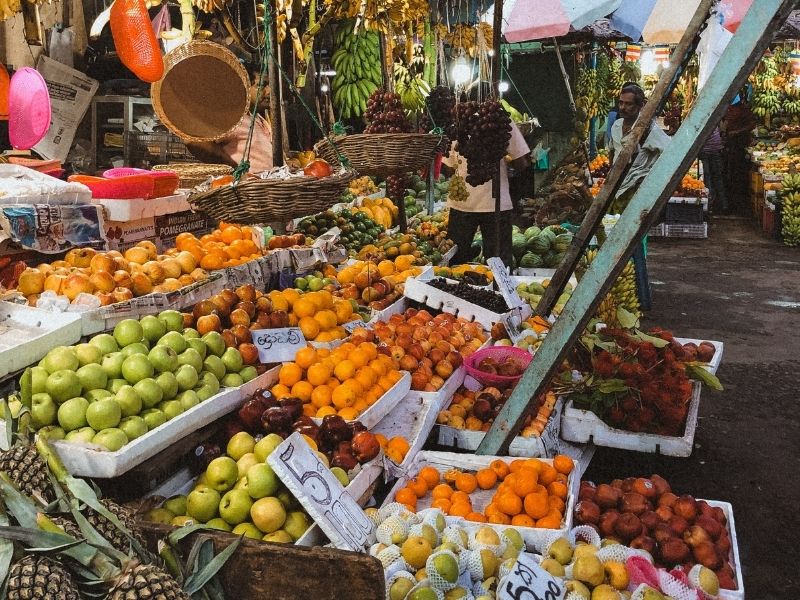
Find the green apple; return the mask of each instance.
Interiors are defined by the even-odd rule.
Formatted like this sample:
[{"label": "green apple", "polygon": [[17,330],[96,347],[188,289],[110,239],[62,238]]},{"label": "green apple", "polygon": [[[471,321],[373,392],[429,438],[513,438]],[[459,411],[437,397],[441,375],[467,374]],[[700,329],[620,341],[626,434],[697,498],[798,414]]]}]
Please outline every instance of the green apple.
[{"label": "green apple", "polygon": [[334,474],[339,481],[343,487],[347,487],[350,481],[346,471],[340,467],[332,467],[330,470],[332,474]]},{"label": "green apple", "polygon": [[219,492],[209,487],[204,487],[191,491],[187,497],[187,515],[199,522],[205,523],[217,516],[221,497]]},{"label": "green apple", "polygon": [[184,338],[188,340],[193,339],[200,339],[200,335],[198,331],[193,328],[185,328],[182,332]]},{"label": "green apple", "polygon": [[82,343],[74,346],[74,351],[80,365],[83,366],[96,363],[100,364],[103,355],[99,348],[88,343]]},{"label": "green apple", "polygon": [[122,419],[117,427],[124,432],[128,439],[131,441],[147,433],[148,428],[143,418],[137,415],[138,416],[129,416]]},{"label": "green apple", "polygon": [[265,497],[255,501],[251,508],[251,518],[253,522],[259,529],[265,533],[271,533],[281,528],[285,522],[286,516],[285,508],[278,498],[274,497]]},{"label": "green apple", "polygon": [[165,417],[168,421],[178,416],[184,412],[183,406],[180,401],[176,400],[170,400],[164,401],[158,404],[158,408],[162,411]]},{"label": "green apple", "polygon": [[77,443],[91,443],[96,433],[91,427],[86,426],[65,433],[65,441]]},{"label": "green apple", "polygon": [[[197,352],[201,359],[201,361],[205,359],[208,351],[206,344],[198,338],[187,338],[185,334],[184,335],[185,339],[187,339],[187,351],[191,349]],[[202,370],[202,363],[201,368]]]},{"label": "green apple", "polygon": [[94,402],[103,398],[114,397],[112,393],[106,389],[95,389],[89,391],[84,394],[84,396],[90,403]]},{"label": "green apple", "polygon": [[243,368],[243,362],[241,354],[237,348],[227,348],[221,357],[228,373],[237,373]]},{"label": "green apple", "polygon": [[140,415],[143,419],[149,431],[150,431],[166,423],[166,417],[160,409],[153,408],[143,411]]},{"label": "green apple", "polygon": [[246,454],[253,452],[256,443],[254,437],[249,433],[245,431],[240,431],[232,436],[229,440],[226,447],[226,454],[236,461]]},{"label": "green apple", "polygon": [[204,370],[214,374],[218,380],[223,378],[227,372],[224,364],[219,356],[212,354],[206,357],[203,363]]},{"label": "green apple", "polygon": [[144,336],[142,325],[136,319],[124,319],[115,326],[113,332],[113,336],[120,347],[125,347],[135,343],[141,342]]},{"label": "green apple", "polygon": [[42,393],[46,391],[46,382],[49,374],[45,368],[38,366],[31,367],[32,381],[31,390],[31,394]]},{"label": "green apple", "polygon": [[239,463],[241,460],[237,463],[237,467],[239,467],[240,479],[235,483],[234,489],[239,489],[248,490],[248,483],[246,477],[242,477],[241,472],[242,471]]},{"label": "green apple", "polygon": [[120,405],[113,398],[105,398],[89,404],[86,410],[86,420],[89,426],[98,431],[111,428],[116,428],[122,417]]},{"label": "green apple", "polygon": [[120,378],[110,379],[107,385],[107,390],[111,392],[112,394],[116,394],[122,387],[130,385],[125,379]]},{"label": "green apple", "polygon": [[148,346],[143,342],[138,342],[125,347],[121,351],[123,357],[127,358],[130,356],[137,354],[147,355],[149,351]]},{"label": "green apple", "polygon": [[76,397],[66,401],[59,406],[57,413],[58,422],[61,427],[67,432],[87,426],[86,412],[90,404],[85,398],[80,397]]},{"label": "green apple", "polygon": [[192,365],[198,373],[203,370],[203,359],[199,353],[192,348],[188,348],[178,355],[177,360],[180,365]]},{"label": "green apple", "polygon": [[148,315],[140,318],[140,324],[142,327],[144,340],[145,339],[152,343],[156,342],[160,338],[167,332],[165,324],[154,315]]},{"label": "green apple", "polygon": [[216,356],[220,357],[224,354],[226,347],[223,337],[219,332],[213,331],[205,334],[201,339],[207,346],[210,352]]},{"label": "green apple", "polygon": [[122,365],[126,357],[120,352],[114,352],[102,357],[101,366],[105,373],[108,379],[118,379],[122,377]]},{"label": "green apple", "polygon": [[66,435],[65,431],[61,427],[54,425],[50,425],[42,428],[37,431],[37,435],[41,438],[50,441],[60,440],[64,440]]},{"label": "green apple", "polygon": [[[17,418],[19,415],[23,407],[21,400],[13,396],[8,402],[8,409],[10,412],[12,418]],[[7,418],[6,411],[4,407],[0,406],[0,418]]]},{"label": "green apple", "polygon": [[237,525],[233,528],[232,533],[238,536],[242,536],[243,535],[248,538],[257,540],[261,540],[263,535],[261,531],[250,522],[244,522]]},{"label": "green apple", "polygon": [[174,495],[165,501],[161,506],[177,515],[183,515],[187,514],[187,495]]},{"label": "green apple", "polygon": [[217,394],[220,389],[220,384],[215,375],[208,372],[203,372],[195,389],[201,402],[207,400]]},{"label": "green apple", "polygon": [[236,461],[237,465],[239,481],[245,480],[245,487],[247,487],[246,482],[246,475],[250,467],[260,464],[254,453],[250,452],[242,456]]},{"label": "green apple", "polygon": [[32,426],[37,429],[56,423],[58,407],[50,395],[46,393],[37,393],[32,395],[30,411],[31,415]]},{"label": "green apple", "polygon": [[282,488],[275,496],[280,502],[285,509],[289,510],[297,506],[299,506],[294,497],[286,488]]},{"label": "green apple", "polygon": [[251,365],[243,367],[239,374],[242,379],[244,383],[246,383],[256,378],[258,375],[257,368]]},{"label": "green apple", "polygon": [[182,409],[186,411],[192,408],[201,402],[201,401],[197,394],[194,390],[186,390],[177,397],[177,401],[180,402]]},{"label": "green apple", "polygon": [[157,345],[165,345],[171,348],[179,355],[187,349],[187,342],[178,331],[170,331],[158,340]]},{"label": "green apple", "polygon": [[171,372],[165,372],[158,375],[155,380],[156,382],[162,390],[162,396],[164,400],[169,400],[175,398],[177,395],[179,390],[179,386],[175,375]]},{"label": "green apple", "polygon": [[265,497],[274,495],[279,488],[280,482],[272,467],[265,463],[261,462],[254,465],[248,469],[246,476],[247,482],[247,491],[253,499],[259,499]]},{"label": "green apple", "polygon": [[186,515],[180,515],[182,516],[177,516],[169,523],[176,527],[190,526],[196,524],[196,521],[190,517]]},{"label": "green apple", "polygon": [[210,487],[221,493],[222,493],[232,488],[238,479],[238,468],[235,461],[231,458],[227,456],[220,456],[210,462],[205,471],[207,483]]},{"label": "green apple", "polygon": [[291,536],[293,541],[297,541],[305,532],[310,527],[311,523],[306,514],[300,511],[293,511],[288,514],[282,528]]},{"label": "green apple", "polygon": [[210,528],[228,532],[232,531],[232,526],[226,522],[223,518],[217,516],[216,518],[209,520],[205,525]]},{"label": "green apple", "polygon": [[167,509],[162,507],[160,508],[156,508],[149,511],[145,514],[144,519],[147,521],[155,523],[168,524],[177,516]]},{"label": "green apple", "polygon": [[179,365],[178,356],[171,347],[164,345],[156,345],[148,352],[148,359],[158,373],[162,373],[167,372],[171,373],[175,371]]},{"label": "green apple", "polygon": [[143,354],[135,354],[126,358],[122,365],[122,374],[125,380],[132,385],[144,379],[153,377],[154,369],[147,357]]},{"label": "green apple", "polygon": [[179,388],[180,391],[185,391],[193,388],[197,385],[199,378],[197,370],[192,365],[181,365],[175,373]]},{"label": "green apple", "polygon": [[142,409],[143,403],[141,396],[134,386],[125,385],[118,390],[114,397],[120,407],[122,416],[124,417],[136,415],[140,413]]},{"label": "green apple", "polygon": [[163,322],[168,332],[180,332],[183,328],[183,315],[179,312],[175,310],[167,310],[162,312],[158,315],[158,319]]},{"label": "green apple", "polygon": [[249,518],[250,509],[253,502],[246,490],[238,489],[231,489],[222,496],[219,507],[220,516],[231,525],[236,525],[245,521]]},{"label": "green apple", "polygon": [[74,371],[78,369],[80,364],[73,348],[63,346],[59,346],[50,350],[44,358],[41,365],[46,369],[49,374],[64,370],[70,371]]},{"label": "green apple", "polygon": [[76,373],[81,384],[83,392],[84,391],[105,389],[108,380],[108,376],[100,364],[96,363],[89,363],[79,368]]},{"label": "green apple", "polygon": [[105,333],[96,335],[90,339],[89,344],[97,347],[104,356],[120,350],[118,343],[112,335]]},{"label": "green apple", "polygon": [[239,387],[245,383],[241,376],[237,373],[228,373],[223,378],[221,382],[222,387],[233,388]]},{"label": "green apple", "polygon": [[45,386],[46,392],[59,404],[71,398],[79,396],[82,388],[80,380],[75,372],[71,370],[59,370],[52,373],[48,376]]},{"label": "green apple", "polygon": [[155,380],[151,378],[146,378],[136,383],[133,387],[140,397],[144,408],[151,408],[155,406],[163,400],[163,392],[161,388]]},{"label": "green apple", "polygon": [[257,442],[253,451],[260,462],[265,462],[267,458],[284,440],[278,435],[274,433],[270,433]]},{"label": "green apple", "polygon": [[109,451],[114,452],[119,450],[129,442],[129,441],[125,433],[121,430],[117,428],[107,428],[97,432],[92,440],[92,443],[105,447]]},{"label": "green apple", "polygon": [[293,543],[292,537],[288,533],[282,529],[279,529],[271,533],[265,534],[261,539],[266,542],[278,543],[285,544],[289,544]]}]

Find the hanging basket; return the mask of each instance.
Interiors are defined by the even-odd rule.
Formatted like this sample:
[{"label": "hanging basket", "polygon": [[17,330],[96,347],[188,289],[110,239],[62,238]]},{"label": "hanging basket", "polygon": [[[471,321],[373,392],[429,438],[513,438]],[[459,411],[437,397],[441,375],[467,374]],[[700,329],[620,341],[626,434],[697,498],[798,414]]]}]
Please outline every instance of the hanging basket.
[{"label": "hanging basket", "polygon": [[329,162],[338,162],[336,149],[347,158],[352,168],[362,175],[383,177],[421,170],[429,167],[442,137],[434,134],[398,133],[389,133],[385,134],[359,134],[333,137],[333,145],[329,139],[323,139],[315,145],[315,153]]},{"label": "hanging basket", "polygon": [[236,185],[228,185],[193,195],[188,199],[193,209],[204,212],[218,221],[227,221],[244,224],[253,224],[287,222],[293,219],[326,210],[338,202],[342,193],[351,181],[357,177],[357,173],[350,168],[327,177],[317,179],[308,177],[285,179],[247,179]]},{"label": "hanging basket", "polygon": [[204,182],[210,177],[216,177],[233,174],[233,167],[227,165],[217,164],[193,163],[173,163],[175,164],[157,165],[152,167],[152,171],[167,171],[174,172],[179,177],[179,187],[185,189],[190,189]]}]

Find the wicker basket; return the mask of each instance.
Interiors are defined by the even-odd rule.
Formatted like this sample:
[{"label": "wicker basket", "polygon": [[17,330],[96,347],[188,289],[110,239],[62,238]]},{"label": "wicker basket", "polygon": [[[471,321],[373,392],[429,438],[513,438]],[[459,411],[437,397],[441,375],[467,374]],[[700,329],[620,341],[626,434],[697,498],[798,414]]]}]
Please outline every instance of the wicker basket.
[{"label": "wicker basket", "polygon": [[323,139],[315,145],[315,153],[330,162],[337,161],[336,148],[348,159],[351,167],[363,175],[384,177],[428,168],[434,156],[435,149],[441,142],[441,136],[431,134],[394,133],[390,134],[361,134],[333,137],[334,146],[329,139]]},{"label": "wicker basket", "polygon": [[348,170],[330,176],[318,179],[305,177],[284,180],[278,179],[249,179],[236,185],[227,185],[191,196],[188,200],[195,210],[202,211],[215,219],[247,224],[288,222],[292,219],[326,210],[338,202],[342,193],[357,174],[353,169]]},{"label": "wicker basket", "polygon": [[152,167],[152,171],[171,171],[176,173],[179,178],[179,188],[190,189],[204,182],[210,177],[217,177],[225,175],[229,175],[233,173],[233,168],[227,165],[217,164],[193,163],[174,163],[176,164],[158,165]]}]

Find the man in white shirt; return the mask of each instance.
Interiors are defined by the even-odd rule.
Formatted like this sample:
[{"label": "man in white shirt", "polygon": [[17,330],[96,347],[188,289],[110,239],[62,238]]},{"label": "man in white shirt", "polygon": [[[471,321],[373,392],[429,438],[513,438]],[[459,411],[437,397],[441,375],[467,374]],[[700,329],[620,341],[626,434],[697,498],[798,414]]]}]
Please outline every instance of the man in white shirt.
[{"label": "man in white shirt", "polygon": [[[492,194],[492,180],[475,187],[465,183],[468,193],[468,199],[460,202],[448,199],[449,215],[448,236],[459,248],[450,263],[454,265],[471,262],[476,257],[471,247],[475,233],[480,228],[483,247],[483,254],[485,258],[496,256],[496,219],[499,218],[501,247],[500,257],[507,266],[512,266],[512,221],[513,207],[509,190],[508,173],[506,161],[510,159],[511,166],[518,172],[525,170],[530,164],[530,149],[517,126],[511,122],[511,135],[507,148],[507,158],[500,161],[500,214],[495,217],[495,200]],[[457,153],[455,142],[449,156],[443,159],[443,164],[452,169],[463,178],[467,177],[467,160]]]}]

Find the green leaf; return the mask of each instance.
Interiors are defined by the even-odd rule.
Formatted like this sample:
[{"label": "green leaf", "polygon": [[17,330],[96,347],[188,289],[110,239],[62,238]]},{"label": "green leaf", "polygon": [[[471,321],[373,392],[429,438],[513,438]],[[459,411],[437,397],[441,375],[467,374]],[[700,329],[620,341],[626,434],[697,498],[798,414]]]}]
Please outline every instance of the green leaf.
[{"label": "green leaf", "polygon": [[32,404],[32,369],[27,367],[20,379],[20,399],[23,405],[28,408],[31,408]]},{"label": "green leaf", "polygon": [[244,536],[241,536],[221,552],[200,571],[189,576],[184,586],[184,590],[187,594],[192,595],[201,590],[210,579],[215,576],[238,548],[241,543]]},{"label": "green leaf", "polygon": [[55,533],[45,532],[39,529],[13,526],[0,526],[0,537],[11,540],[15,540],[32,547],[37,548],[51,547],[56,548],[67,546],[71,546],[61,552],[85,566],[92,565],[97,555],[97,550],[84,542],[73,546],[75,539],[70,536]]},{"label": "green leaf", "polygon": [[183,526],[170,533],[168,537],[168,541],[170,545],[174,546],[181,540],[191,534],[200,531],[219,531],[202,524],[193,524],[195,525]]},{"label": "green leaf", "polygon": [[622,328],[627,329],[633,329],[638,326],[639,320],[637,316],[633,314],[621,307],[617,307],[617,318]]},{"label": "green leaf", "polygon": [[9,405],[6,398],[2,398],[2,407],[3,411],[4,419],[6,442],[6,446],[10,448],[13,444],[13,418],[11,417],[11,413]]},{"label": "green leaf", "polygon": [[685,365],[689,378],[699,381],[704,385],[714,390],[721,391],[724,389],[716,375],[707,370],[703,365],[703,363],[695,362],[685,363]]},{"label": "green leaf", "polygon": [[37,528],[37,515],[39,509],[35,502],[18,490],[5,473],[0,474],[0,495],[5,503],[8,510],[22,527]]},{"label": "green leaf", "polygon": [[629,389],[625,384],[624,380],[620,379],[605,379],[600,382],[598,386],[599,391],[604,394],[608,394],[625,392]]},{"label": "green leaf", "polygon": [[631,336],[642,341],[651,343],[654,347],[659,348],[663,348],[669,345],[668,341],[661,338],[649,335],[641,331],[637,330],[635,334]]},{"label": "green leaf", "polygon": [[[0,538],[0,594],[4,600],[6,593],[6,583],[8,576],[11,563],[13,558],[14,546],[12,541],[4,538]],[[8,517],[2,504],[0,502],[0,525],[5,526],[9,525]]]}]

